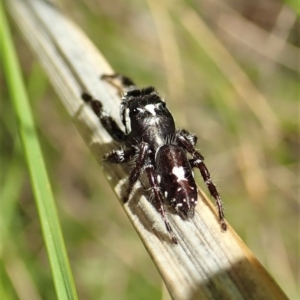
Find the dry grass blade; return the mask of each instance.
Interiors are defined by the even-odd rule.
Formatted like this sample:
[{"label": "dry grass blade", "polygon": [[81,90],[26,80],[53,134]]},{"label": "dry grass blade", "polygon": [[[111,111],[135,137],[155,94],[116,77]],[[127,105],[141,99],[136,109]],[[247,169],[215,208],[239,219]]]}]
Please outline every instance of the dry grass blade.
[{"label": "dry grass blade", "polygon": [[[225,233],[221,232],[213,206],[204,195],[201,195],[194,219],[189,222],[181,220],[178,216],[170,215],[170,221],[179,240],[179,245],[172,245],[159,215],[145,197],[136,192],[132,200],[124,208],[160,272],[173,299],[287,299],[281,290],[231,228]],[[44,66],[67,111],[97,160],[101,161],[104,153],[111,149],[112,140],[105,130],[99,126],[98,121],[89,107],[86,106],[80,98],[82,92],[87,91],[104,104],[106,110],[118,119],[118,96],[115,90],[108,84],[99,80],[99,75],[112,72],[109,66],[91,43],[74,24],[69,21],[56,6],[48,1],[36,0],[10,0],[8,4],[13,17]],[[104,163],[102,167],[115,193],[119,198],[122,189],[126,174],[125,170],[118,166],[108,165]]]},{"label": "dry grass blade", "polygon": [[202,40],[209,41],[200,45],[205,48],[206,53],[208,53],[221,71],[231,84],[238,95],[245,102],[258,118],[264,130],[270,134],[270,139],[276,140],[276,133],[279,125],[278,118],[263,95],[258,90],[245,73],[236,62],[227,50],[214,35],[214,34],[198,16],[194,10],[191,9],[181,10],[181,21],[183,25],[199,44]]}]

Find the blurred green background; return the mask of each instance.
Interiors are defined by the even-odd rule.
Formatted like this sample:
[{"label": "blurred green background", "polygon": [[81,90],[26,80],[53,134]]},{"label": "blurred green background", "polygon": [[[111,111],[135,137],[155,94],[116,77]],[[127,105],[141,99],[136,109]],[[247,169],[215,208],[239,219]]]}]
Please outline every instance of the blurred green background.
[{"label": "blurred green background", "polygon": [[[268,0],[194,0],[141,0],[84,0],[78,1],[64,0],[59,2],[63,10],[89,36],[116,71],[128,75],[140,86],[154,85],[167,102],[179,127],[187,129],[198,136],[198,146],[224,199],[227,219],[242,238],[291,299],[299,299],[299,144],[299,101],[300,25],[296,12],[282,1]],[[14,25],[14,38],[23,70],[56,200],[71,265],[80,299],[169,299],[159,275],[106,181],[97,163],[90,154],[47,80],[46,76]],[[15,119],[1,69],[0,75],[1,93],[0,111],[1,199],[7,199],[8,210],[13,214],[14,222],[9,234],[9,254],[2,257],[4,284],[10,287],[15,299],[56,299],[31,188],[18,139]],[[198,183],[206,191],[199,174]]]}]

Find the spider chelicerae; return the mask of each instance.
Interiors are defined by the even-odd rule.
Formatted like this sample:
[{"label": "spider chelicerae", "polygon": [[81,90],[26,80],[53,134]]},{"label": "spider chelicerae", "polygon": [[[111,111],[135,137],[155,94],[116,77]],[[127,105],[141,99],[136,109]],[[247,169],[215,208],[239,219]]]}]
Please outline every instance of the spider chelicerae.
[{"label": "spider chelicerae", "polygon": [[200,170],[201,175],[216,203],[220,224],[223,231],[227,229],[225,221],[222,202],[216,187],[212,181],[210,174],[204,162],[204,158],[195,148],[197,137],[183,129],[176,129],[173,117],[165,103],[153,87],[138,89],[131,79],[120,74],[104,75],[100,78],[109,81],[118,80],[122,86],[122,95],[120,107],[120,116],[126,132],[121,130],[115,120],[104,111],[101,102],[86,93],[82,93],[82,99],[86,102],[90,103],[93,110],[98,117],[101,123],[114,140],[122,144],[122,148],[114,149],[103,157],[110,163],[122,163],[133,162],[134,165],[129,174],[128,184],[123,201],[127,202],[135,184],[143,173],[147,176],[150,187],[154,205],[161,215],[173,243],[177,245],[178,241],[167,218],[165,206],[170,207],[184,219],[193,218],[194,210],[197,203],[198,193],[192,169],[196,168]]}]

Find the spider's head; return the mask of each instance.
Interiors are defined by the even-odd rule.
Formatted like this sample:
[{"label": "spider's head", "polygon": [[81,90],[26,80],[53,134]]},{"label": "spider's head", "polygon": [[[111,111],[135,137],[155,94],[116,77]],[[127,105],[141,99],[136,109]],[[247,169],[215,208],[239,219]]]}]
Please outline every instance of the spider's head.
[{"label": "spider's head", "polygon": [[139,89],[132,90],[128,92],[123,96],[121,106],[121,115],[122,121],[126,129],[126,133],[128,134],[132,131],[136,132],[141,133],[146,130],[150,126],[154,126],[159,130],[163,124],[170,126],[175,129],[175,126],[173,118],[166,106],[166,104],[157,93],[153,87],[149,87],[144,89],[139,90]]}]

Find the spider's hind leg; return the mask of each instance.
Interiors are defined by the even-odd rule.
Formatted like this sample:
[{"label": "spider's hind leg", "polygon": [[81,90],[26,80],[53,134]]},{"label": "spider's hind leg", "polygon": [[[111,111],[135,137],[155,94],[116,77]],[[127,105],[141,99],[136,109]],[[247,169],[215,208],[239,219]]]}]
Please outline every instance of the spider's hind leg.
[{"label": "spider's hind leg", "polygon": [[153,164],[149,164],[145,167],[145,171],[153,194],[154,204],[156,208],[160,214],[164,222],[166,228],[169,234],[171,239],[174,244],[178,244],[178,241],[174,233],[167,217],[167,215],[165,209],[163,200],[163,196],[160,189],[157,177],[157,175],[154,169]]},{"label": "spider's hind leg", "polygon": [[177,140],[180,146],[184,148],[188,152],[192,155],[192,159],[188,160],[192,168],[198,168],[207,187],[210,193],[215,200],[218,212],[219,220],[222,230],[227,231],[227,226],[225,220],[224,210],[222,201],[219,193],[216,187],[211,178],[210,173],[207,168],[204,162],[204,158],[195,148],[193,143],[193,139],[188,135],[186,131],[182,132],[178,131],[177,136]]}]

